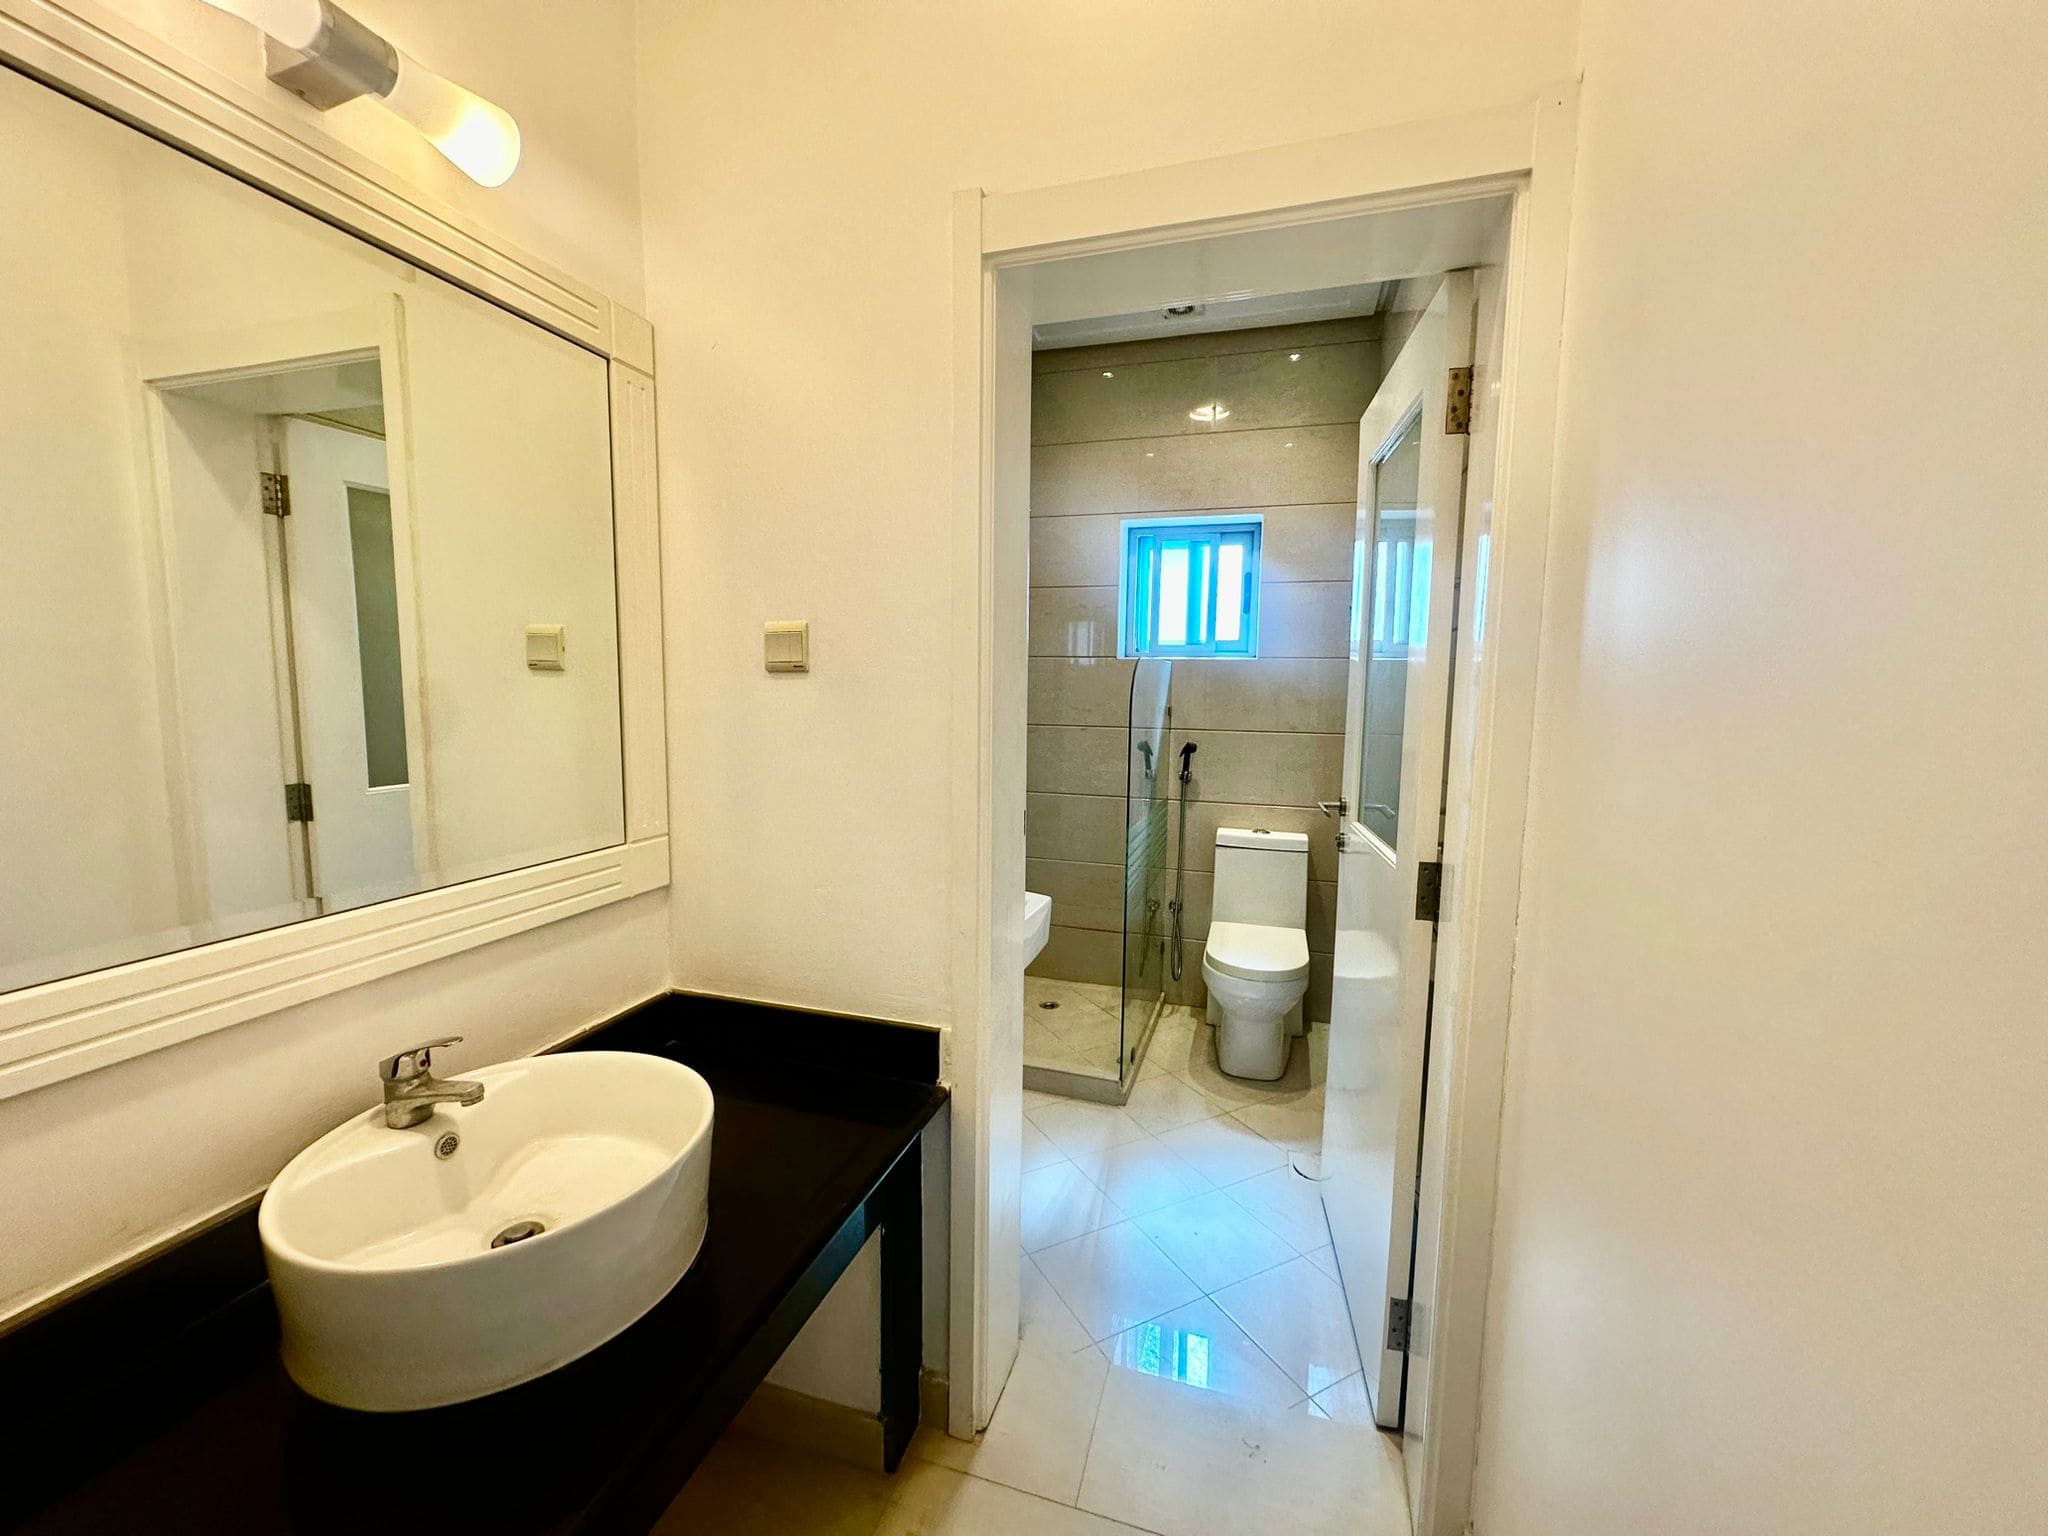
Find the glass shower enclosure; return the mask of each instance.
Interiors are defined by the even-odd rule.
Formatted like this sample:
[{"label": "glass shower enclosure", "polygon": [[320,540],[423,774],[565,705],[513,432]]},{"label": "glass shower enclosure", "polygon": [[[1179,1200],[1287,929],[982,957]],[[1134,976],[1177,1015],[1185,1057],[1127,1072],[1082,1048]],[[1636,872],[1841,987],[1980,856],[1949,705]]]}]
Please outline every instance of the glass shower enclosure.
[{"label": "glass shower enclosure", "polygon": [[1135,1075],[1151,1030],[1165,1003],[1169,945],[1168,878],[1171,862],[1172,768],[1171,660],[1148,658],[1137,661],[1132,675],[1128,718],[1122,964],[1118,1074],[1120,1086],[1127,1090]]}]

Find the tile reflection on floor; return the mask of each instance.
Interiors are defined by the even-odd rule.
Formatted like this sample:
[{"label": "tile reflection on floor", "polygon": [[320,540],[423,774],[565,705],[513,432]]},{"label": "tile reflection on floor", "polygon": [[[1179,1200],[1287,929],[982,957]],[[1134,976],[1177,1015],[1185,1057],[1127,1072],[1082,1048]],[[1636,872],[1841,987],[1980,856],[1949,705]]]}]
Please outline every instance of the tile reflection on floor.
[{"label": "tile reflection on floor", "polygon": [[1196,1536],[1266,1530],[1352,1536],[1407,1536],[1409,1528],[1398,1441],[1376,1429],[1315,1186],[1290,1167],[1290,1153],[1319,1143],[1322,1096],[1298,1058],[1279,1084],[1236,1084],[1212,1094],[1213,1042],[1203,1024],[1155,1036],[1157,1054],[1125,1109],[1026,1093],[1020,1353],[988,1431],[967,1443],[926,1425],[894,1480],[728,1435],[659,1528],[663,1536],[710,1531],[949,1536],[953,1533]]}]

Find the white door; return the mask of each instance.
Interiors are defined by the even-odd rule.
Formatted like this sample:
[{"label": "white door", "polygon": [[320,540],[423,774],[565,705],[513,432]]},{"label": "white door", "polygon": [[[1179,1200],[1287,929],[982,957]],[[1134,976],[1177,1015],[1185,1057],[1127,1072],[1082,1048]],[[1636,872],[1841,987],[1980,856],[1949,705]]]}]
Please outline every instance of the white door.
[{"label": "white door", "polygon": [[1324,1137],[1322,1194],[1376,1419],[1385,1428],[1403,1427],[1406,1355],[1391,1327],[1405,1313],[1410,1293],[1435,921],[1427,913],[1428,880],[1440,866],[1444,772],[1466,438],[1446,429],[1453,370],[1470,368],[1474,290],[1467,274],[1449,274],[1405,342],[1361,422],[1358,512],[1340,842],[1338,912]]},{"label": "white door", "polygon": [[290,513],[284,525],[296,699],[306,782],[311,786],[312,890],[329,913],[416,889],[413,788],[419,744],[408,739],[409,635],[411,596],[398,579],[411,565],[399,556],[405,523],[394,507],[384,439],[299,418],[284,423],[282,462],[289,483]]}]

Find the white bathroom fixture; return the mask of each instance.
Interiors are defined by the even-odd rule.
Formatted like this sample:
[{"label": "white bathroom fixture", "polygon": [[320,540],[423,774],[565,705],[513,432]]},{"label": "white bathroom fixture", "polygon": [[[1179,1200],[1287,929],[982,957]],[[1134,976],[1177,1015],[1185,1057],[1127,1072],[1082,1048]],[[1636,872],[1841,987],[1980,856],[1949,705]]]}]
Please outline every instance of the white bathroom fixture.
[{"label": "white bathroom fixture", "polygon": [[258,1224],[280,1320],[285,1368],[300,1388],[329,1403],[369,1411],[411,1410],[462,1402],[532,1379],[585,1354],[628,1327],[664,1296],[695,1260],[706,1232],[713,1101],[709,1086],[689,1067],[652,1055],[591,1050],[505,1063],[465,1075],[484,1092],[474,1104],[439,1103],[414,1126],[392,1129],[384,1106],[360,1114],[306,1148],[287,1165],[262,1200]]},{"label": "white bathroom fixture", "polygon": [[1277,1080],[1285,1069],[1289,1042],[1308,985],[1309,959],[1305,929],[1308,846],[1306,834],[1223,827],[1217,831],[1212,917],[1202,960],[1209,1022],[1216,1026],[1219,1065],[1226,1075],[1257,1080]]},{"label": "white bathroom fixture", "polygon": [[502,108],[424,67],[331,0],[206,0],[210,5],[240,17],[266,34],[267,76],[323,112],[357,97],[370,96],[421,132],[448,160],[481,185],[497,188],[511,176],[519,161],[521,146],[517,123]]},{"label": "white bathroom fixture", "polygon": [[1049,938],[1051,909],[1052,904],[1049,895],[1026,891],[1024,895],[1024,964],[1028,967],[1044,948]]}]

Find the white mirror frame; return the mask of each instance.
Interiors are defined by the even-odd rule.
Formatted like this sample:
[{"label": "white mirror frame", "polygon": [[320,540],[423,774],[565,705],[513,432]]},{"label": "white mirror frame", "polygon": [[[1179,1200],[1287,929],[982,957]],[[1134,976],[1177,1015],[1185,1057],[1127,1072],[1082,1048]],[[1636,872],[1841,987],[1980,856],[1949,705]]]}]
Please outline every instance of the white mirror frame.
[{"label": "white mirror frame", "polygon": [[658,510],[656,496],[653,332],[648,322],[588,284],[518,249],[302,120],[270,88],[234,81],[90,0],[66,0],[66,10],[29,0],[0,0],[0,59],[61,89],[609,359],[625,841],[596,851],[18,990],[0,996],[0,1098],[6,1098],[667,885],[669,860]]}]

